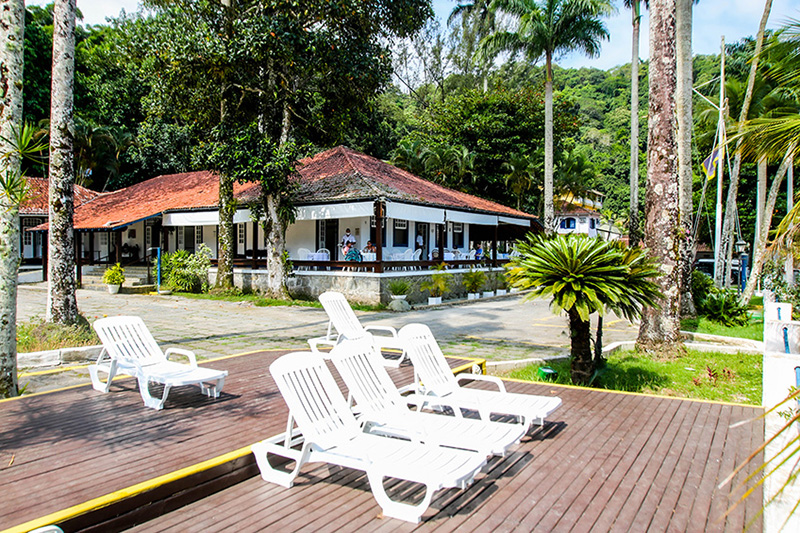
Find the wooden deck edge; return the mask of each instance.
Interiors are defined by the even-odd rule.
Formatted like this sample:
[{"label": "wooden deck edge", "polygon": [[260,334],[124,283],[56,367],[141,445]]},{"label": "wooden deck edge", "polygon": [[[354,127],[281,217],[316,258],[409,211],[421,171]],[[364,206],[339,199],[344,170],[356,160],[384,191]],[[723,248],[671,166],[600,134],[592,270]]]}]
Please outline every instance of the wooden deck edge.
[{"label": "wooden deck edge", "polygon": [[66,532],[75,531],[119,531],[158,516],[259,474],[249,445],[239,449],[205,461],[143,482],[7,529],[1,533],[24,533],[43,526],[56,524]]}]

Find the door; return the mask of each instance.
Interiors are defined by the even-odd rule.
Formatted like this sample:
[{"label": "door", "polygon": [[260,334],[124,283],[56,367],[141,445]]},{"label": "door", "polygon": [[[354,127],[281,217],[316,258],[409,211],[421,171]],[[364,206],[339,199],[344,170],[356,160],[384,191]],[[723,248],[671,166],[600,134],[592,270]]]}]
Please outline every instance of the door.
[{"label": "door", "polygon": [[429,223],[418,222],[415,224],[414,247],[415,250],[420,248],[419,240],[422,236],[422,245],[421,243],[422,253],[420,259],[423,260],[428,260],[430,256],[429,237]]}]

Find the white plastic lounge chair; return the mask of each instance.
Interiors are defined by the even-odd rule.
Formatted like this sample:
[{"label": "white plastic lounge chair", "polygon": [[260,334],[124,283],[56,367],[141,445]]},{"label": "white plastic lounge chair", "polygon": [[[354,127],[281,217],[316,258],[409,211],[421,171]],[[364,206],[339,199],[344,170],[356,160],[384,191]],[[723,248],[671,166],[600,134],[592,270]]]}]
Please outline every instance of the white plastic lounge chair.
[{"label": "white plastic lounge chair", "polygon": [[[134,316],[120,316],[99,319],[93,325],[103,345],[103,349],[95,365],[88,366],[94,390],[105,393],[109,392],[110,385],[117,372],[129,373],[137,378],[141,396],[146,406],[155,409],[162,409],[171,388],[177,386],[198,385],[203,393],[210,397],[217,398],[222,390],[227,372],[197,366],[196,358],[193,352],[176,348],[169,348],[165,353],[161,350],[141,318]],[[150,395],[148,386],[150,382],[162,383],[164,387],[162,398],[155,398]],[[168,360],[171,354],[183,355],[189,359],[189,364],[173,362]],[[97,375],[99,371],[105,371],[109,376],[104,384]]]},{"label": "white plastic lounge chair", "polygon": [[527,428],[520,424],[508,424],[408,410],[409,399],[413,404],[413,398],[404,399],[382,364],[382,358],[374,349],[370,334],[358,339],[344,339],[331,352],[331,359],[348,388],[350,397],[356,404],[357,418],[369,432],[401,438],[417,439],[426,443],[502,456],[525,435]]},{"label": "white plastic lounge chair", "polygon": [[[397,331],[394,327],[376,325],[362,326],[342,292],[327,291],[318,297],[329,318],[329,322],[326,336],[308,339],[312,352],[319,353],[318,346],[323,345],[335,346],[339,341],[340,337],[344,336],[351,339],[359,338],[369,332],[380,331],[390,335],[373,335],[376,349],[380,351],[385,348],[399,350],[401,355],[396,359],[384,359],[384,365],[398,368],[406,356],[403,342],[399,339]],[[333,329],[337,330],[335,335]]]},{"label": "white plastic lounge chair", "polygon": [[[403,327],[398,334],[406,344],[408,354],[414,366],[415,375],[414,384],[419,394],[431,397],[429,405],[436,405],[436,399],[443,399],[464,409],[477,411],[483,420],[489,420],[492,414],[517,416],[528,427],[535,423],[543,426],[545,418],[561,405],[561,398],[555,397],[539,396],[506,392],[505,386],[501,380],[493,376],[470,374],[461,374],[454,376],[429,328],[423,324],[410,324]],[[479,380],[493,383],[500,390],[491,391],[460,387],[460,382]],[[460,409],[455,412],[460,415]]]},{"label": "white plastic lounge chair", "polygon": [[[486,461],[486,456],[477,453],[435,446],[362,432],[325,363],[320,355],[306,352],[287,354],[270,365],[270,371],[289,409],[289,416],[286,432],[252,445],[252,450],[264,480],[290,488],[303,464],[311,462],[323,462],[366,472],[372,492],[384,515],[416,523],[428,507],[435,492],[442,488],[467,488]],[[386,492],[383,482],[386,477],[423,484],[426,490],[424,498],[416,505],[392,500]],[[290,471],[279,470],[269,462],[275,455],[296,462]]]}]

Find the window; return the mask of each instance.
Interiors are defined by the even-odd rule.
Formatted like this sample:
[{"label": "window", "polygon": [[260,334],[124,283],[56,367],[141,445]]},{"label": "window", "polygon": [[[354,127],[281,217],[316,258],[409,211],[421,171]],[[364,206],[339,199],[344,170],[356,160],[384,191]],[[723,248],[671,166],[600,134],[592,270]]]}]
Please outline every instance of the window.
[{"label": "window", "polygon": [[238,244],[243,245],[245,245],[245,226],[246,225],[242,224],[237,225]]},{"label": "window", "polygon": [[145,248],[149,250],[149,249],[152,245],[152,227],[150,226],[146,226],[145,229]]},{"label": "window", "polygon": [[402,246],[408,246],[408,220],[394,220],[393,242],[393,246],[397,247]]},{"label": "window", "polygon": [[575,229],[576,227],[576,222],[575,218],[570,217],[568,218],[562,219],[560,223],[560,228],[563,229]]},{"label": "window", "polygon": [[109,236],[107,232],[101,232],[99,236],[99,243],[101,247],[107,247],[109,243]]},{"label": "window", "polygon": [[[376,227],[376,220],[374,216],[370,216],[370,240],[373,244],[377,244]],[[385,247],[387,243],[386,234],[387,222],[387,218],[383,216],[382,220],[382,224],[381,239],[382,247]]]},{"label": "window", "polygon": [[464,248],[464,240],[463,223],[453,223],[453,248]]},{"label": "window", "polygon": [[592,217],[589,221],[589,225],[590,229],[595,229],[596,227],[596,220],[593,218]]},{"label": "window", "polygon": [[184,249],[185,237],[185,233],[184,228],[180,227],[176,229],[177,235],[177,249]]},{"label": "window", "polygon": [[34,219],[26,218],[23,222],[23,237],[24,245],[29,246],[33,244],[33,234],[29,231],[26,230],[29,228],[34,227],[39,224],[38,219]]},{"label": "window", "polygon": [[195,226],[195,245],[199,245],[198,246],[204,242],[203,237],[203,227],[201,226]]},{"label": "window", "polygon": [[326,240],[326,220],[317,220],[317,248],[320,249],[325,248]]},{"label": "window", "polygon": [[587,223],[586,217],[580,217],[580,224],[583,225]]}]

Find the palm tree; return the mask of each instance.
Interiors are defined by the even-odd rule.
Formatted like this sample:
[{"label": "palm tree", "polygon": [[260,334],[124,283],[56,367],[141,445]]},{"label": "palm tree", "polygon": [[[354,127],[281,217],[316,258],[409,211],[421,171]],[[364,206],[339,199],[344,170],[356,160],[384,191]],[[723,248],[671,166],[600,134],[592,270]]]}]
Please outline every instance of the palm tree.
[{"label": "palm tree", "polygon": [[[630,173],[629,182],[630,186],[628,232],[631,245],[638,245],[639,237],[639,118],[639,48],[640,40],[641,0],[624,0],[625,7],[631,9],[632,15],[632,48],[631,71],[631,116],[630,139]],[[650,3],[645,0],[646,7]]]},{"label": "palm tree", "polygon": [[640,316],[643,307],[653,306],[660,293],[651,279],[659,273],[644,249],[623,247],[618,241],[604,241],[582,235],[570,234],[553,237],[529,236],[527,241],[517,244],[520,256],[511,262],[509,274],[510,283],[515,287],[533,290],[527,298],[552,297],[551,308],[554,313],[567,312],[571,336],[571,380],[577,384],[589,384],[596,369],[591,350],[590,314],[597,312],[601,317],[607,308],[631,320]]},{"label": "palm tree", "polygon": [[585,198],[590,186],[597,174],[596,168],[590,160],[585,150],[574,148],[563,152],[556,168],[554,191],[555,196],[567,204],[576,199]]},{"label": "palm tree", "polygon": [[531,62],[545,57],[545,143],[544,166],[544,223],[546,231],[554,232],[553,176],[554,170],[553,147],[553,76],[552,63],[555,55],[579,51],[593,58],[599,53],[601,41],[608,38],[609,34],[600,18],[612,13],[614,9],[610,0],[494,0],[491,5],[492,10],[499,10],[515,19],[515,31],[498,31],[484,39],[481,44],[482,54],[499,51],[522,52]]},{"label": "palm tree", "polygon": [[510,160],[503,163],[500,167],[506,172],[505,177],[505,183],[509,190],[516,198],[516,207],[519,211],[522,207],[522,201],[527,191],[534,187],[535,179],[535,165],[529,156],[523,153],[520,153],[513,156]]},{"label": "palm tree", "polygon": [[425,162],[428,152],[428,148],[422,140],[406,138],[402,140],[394,151],[391,160],[392,164],[409,172],[416,175],[422,175],[425,171]]},{"label": "palm tree", "polygon": [[[496,19],[495,12],[490,8],[491,0],[477,0],[467,3],[460,3],[454,7],[448,18],[447,25],[451,26],[456,20],[460,19],[464,38],[462,42],[463,50],[467,64],[478,62],[478,75],[482,83],[482,89],[485,94],[488,90],[488,73],[494,58],[489,56],[483,56],[476,54],[474,49],[476,41],[478,42],[495,31],[496,27]],[[466,74],[467,68],[461,68]]]},{"label": "palm tree", "polygon": [[56,0],[54,14],[53,56],[51,102],[51,140],[50,155],[48,272],[49,286],[47,320],[66,325],[75,324],[79,318],[76,296],[75,255],[73,227],[74,195],[75,170],[73,164],[73,98],[76,0]]},{"label": "palm tree", "polygon": [[651,0],[650,5],[650,44],[647,183],[645,211],[645,228],[644,243],[660,264],[660,275],[656,281],[663,295],[658,312],[648,308],[643,312],[637,345],[645,349],[670,350],[680,342],[680,284],[679,253],[680,239],[678,230],[680,221],[679,186],[675,120],[676,110],[675,96],[676,92],[676,0]]},{"label": "palm tree", "polygon": [[[0,398],[18,395],[16,359],[16,317],[17,279],[19,263],[19,206],[24,195],[24,187],[21,178],[20,157],[6,156],[4,160],[5,166],[0,173],[0,323],[5,324],[0,330]],[[4,155],[14,153],[13,132],[22,124],[23,97],[22,93],[23,83],[25,9],[24,0],[11,0],[3,3],[3,9],[0,13],[0,37],[3,43],[0,53],[0,69],[3,73],[5,89],[2,93],[0,109],[0,150]]]}]

